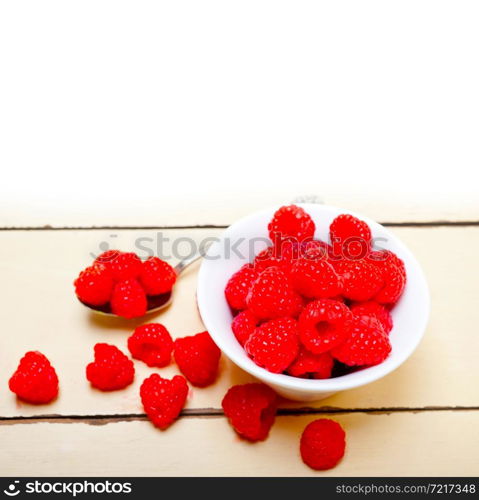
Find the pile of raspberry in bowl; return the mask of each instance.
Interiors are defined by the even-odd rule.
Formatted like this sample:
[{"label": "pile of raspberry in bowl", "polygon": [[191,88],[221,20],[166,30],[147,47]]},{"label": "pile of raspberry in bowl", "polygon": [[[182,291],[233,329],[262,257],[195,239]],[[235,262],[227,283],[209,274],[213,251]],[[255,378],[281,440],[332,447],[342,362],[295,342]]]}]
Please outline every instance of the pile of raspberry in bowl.
[{"label": "pile of raspberry in bowl", "polygon": [[231,327],[236,338],[251,359],[259,366],[273,373],[282,373],[295,377],[323,379],[342,375],[361,368],[376,365],[384,361],[392,351],[389,336],[393,323],[390,312],[401,296],[406,284],[406,273],[403,261],[392,252],[374,247],[371,231],[365,222],[349,214],[341,214],[332,221],[329,230],[329,242],[315,239],[316,223],[303,208],[291,204],[278,209],[267,227],[272,244],[256,255],[252,262],[244,265],[229,280],[225,289],[225,296],[234,316]]}]

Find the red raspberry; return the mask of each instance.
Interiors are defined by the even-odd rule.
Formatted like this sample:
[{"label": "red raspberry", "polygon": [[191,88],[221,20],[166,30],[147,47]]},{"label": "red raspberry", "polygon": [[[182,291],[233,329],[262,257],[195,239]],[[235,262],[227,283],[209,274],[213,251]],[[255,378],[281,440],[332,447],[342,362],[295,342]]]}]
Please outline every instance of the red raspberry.
[{"label": "red raspberry", "polygon": [[142,267],[139,280],[147,295],[158,295],[170,292],[175,284],[177,278],[177,274],[175,270],[171,265],[157,257],[151,257],[142,263]]},{"label": "red raspberry", "polygon": [[155,426],[163,430],[170,426],[176,420],[185,404],[188,393],[188,387],[185,377],[178,375],[174,376],[171,380],[163,378],[157,374],[153,374],[144,380],[140,388],[140,394],[143,406],[148,417]]},{"label": "red raspberry", "polygon": [[126,318],[142,317],[147,311],[147,301],[145,293],[138,281],[133,279],[119,282],[115,285],[113,291],[110,303],[111,305],[112,312],[117,315]]},{"label": "red raspberry", "polygon": [[176,339],[174,347],[175,349],[175,359],[178,366],[181,371],[192,384],[199,387],[205,387],[213,383],[217,376],[220,356],[221,352],[211,338],[207,331],[192,336]]},{"label": "red raspberry", "polygon": [[321,354],[329,351],[344,341],[348,333],[347,326],[352,317],[352,314],[348,307],[341,302],[330,299],[319,299],[308,304],[300,315],[299,320],[300,341],[309,351],[315,354]]},{"label": "red raspberry", "polygon": [[237,272],[232,275],[227,284],[225,290],[225,296],[228,303],[233,310],[242,310],[246,308],[246,297],[253,283],[258,277],[258,273],[251,264],[245,264]]},{"label": "red raspberry", "polygon": [[94,347],[94,361],[86,366],[86,377],[90,382],[92,386],[103,391],[110,391],[122,389],[129,385],[133,382],[135,372],[133,362],[122,352],[116,346],[103,343],[97,343]]},{"label": "red raspberry", "polygon": [[253,264],[256,270],[260,273],[270,267],[277,267],[288,275],[293,265],[298,259],[303,258],[309,260],[313,260],[326,259],[330,253],[329,245],[323,242],[316,240],[309,240],[301,242],[286,240],[281,240],[273,246],[268,247],[258,254],[255,259]]},{"label": "red raspberry", "polygon": [[294,290],[288,277],[275,266],[264,271],[254,283],[250,289],[246,301],[248,307],[255,316],[261,319],[271,319],[289,315],[293,316],[298,314],[302,306],[302,299]]},{"label": "red raspberry", "polygon": [[138,278],[142,269],[142,262],[135,253],[129,252],[120,252],[115,259],[109,261],[107,265],[111,271],[114,280],[121,281],[129,280]]},{"label": "red raspberry", "polygon": [[282,272],[289,273],[292,263],[291,258],[294,251],[292,246],[288,241],[288,245],[280,246],[271,246],[266,248],[257,255],[254,260],[253,265],[258,274],[261,273],[267,269],[273,267],[279,268]]},{"label": "red raspberry", "polygon": [[306,241],[301,244],[301,253],[302,257],[308,260],[325,260],[331,257],[333,253],[332,247],[328,244],[322,241],[316,240],[312,240],[310,241]]},{"label": "red raspberry", "polygon": [[114,260],[122,253],[118,250],[112,249],[113,250],[108,250],[104,252],[97,257],[94,262],[94,264],[102,264],[106,266],[107,266]]},{"label": "red raspberry", "polygon": [[222,400],[222,407],[231,424],[237,433],[244,438],[251,441],[256,441],[263,440],[267,437],[274,422],[277,408],[277,397],[275,392],[266,385],[258,383],[251,383],[243,385],[237,385],[230,388]]},{"label": "red raspberry", "polygon": [[330,378],[334,364],[334,360],[328,352],[321,354],[313,354],[303,347],[302,346],[297,357],[291,365],[287,368],[287,373],[292,376],[319,379],[325,379]]},{"label": "red raspberry", "polygon": [[136,328],[134,332],[128,339],[128,348],[133,358],[143,361],[150,367],[165,367],[170,363],[174,345],[171,336],[165,326],[158,323],[149,323]]},{"label": "red raspberry", "polygon": [[291,280],[297,292],[306,297],[311,298],[330,298],[341,294],[343,285],[342,280],[338,275],[331,264],[325,260],[310,260],[303,258],[296,262],[292,267],[291,274]]},{"label": "red raspberry", "polygon": [[232,324],[232,330],[236,338],[243,347],[245,343],[251,335],[256,327],[258,323],[258,319],[248,310],[244,310],[234,317]]},{"label": "red raspberry", "polygon": [[376,267],[364,259],[360,260],[348,260],[344,259],[333,264],[336,271],[343,279],[343,288],[342,295],[350,300],[359,301],[365,301],[369,300],[376,295],[383,285],[383,280],[380,273]]},{"label": "red raspberry", "polygon": [[334,219],[330,226],[330,237],[333,249],[335,255],[342,258],[363,258],[368,255],[371,245],[371,241],[372,235],[369,227],[366,223],[351,215],[347,214],[342,214]]},{"label": "red raspberry", "polygon": [[113,280],[110,272],[103,264],[97,264],[82,270],[74,283],[76,295],[80,301],[93,306],[98,306],[106,304],[110,299],[113,288]]},{"label": "red raspberry", "polygon": [[273,373],[282,373],[293,362],[297,355],[299,350],[298,329],[297,321],[292,318],[286,317],[271,320],[256,328],[244,346],[246,351],[256,364],[264,368]]},{"label": "red raspberry", "polygon": [[345,451],[345,433],[341,426],[335,421],[328,419],[318,419],[307,425],[302,434],[300,442],[300,451],[303,462],[314,470],[325,470],[334,468],[344,455]]},{"label": "red raspberry", "polygon": [[314,238],[315,229],[315,225],[311,217],[302,208],[295,205],[291,205],[289,206],[284,206],[277,210],[268,226],[269,235],[271,240],[274,242],[278,238],[293,238],[298,241],[302,241]]},{"label": "red raspberry", "polygon": [[385,333],[378,321],[371,321],[365,322],[358,318],[354,318],[351,322],[346,340],[340,345],[332,350],[333,357],[343,363],[349,366],[370,366],[379,364],[386,359],[391,351],[391,345],[388,337]]},{"label": "red raspberry", "polygon": [[369,262],[378,270],[383,280],[384,284],[378,293],[374,296],[374,300],[381,303],[388,304],[394,304],[398,301],[404,290],[406,282],[406,271],[403,261],[390,251],[372,252],[369,258]]},{"label": "red raspberry", "polygon": [[392,318],[389,310],[385,306],[374,301],[368,301],[366,302],[361,302],[355,303],[351,305],[351,310],[355,316],[359,317],[363,320],[367,320],[374,317],[379,322],[387,335],[391,331],[393,324]]},{"label": "red raspberry", "polygon": [[45,404],[50,402],[57,397],[59,389],[59,383],[57,375],[54,369],[47,358],[41,353],[37,351],[28,351],[20,361],[17,369],[9,380],[9,389],[18,396],[17,397],[26,402],[34,404]]}]

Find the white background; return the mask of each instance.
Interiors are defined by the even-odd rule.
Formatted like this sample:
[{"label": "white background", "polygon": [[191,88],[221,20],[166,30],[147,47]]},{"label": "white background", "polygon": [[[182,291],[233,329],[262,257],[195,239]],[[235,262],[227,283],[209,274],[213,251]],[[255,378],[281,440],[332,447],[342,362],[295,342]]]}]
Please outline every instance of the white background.
[{"label": "white background", "polygon": [[66,225],[160,223],[172,219],[190,222],[220,222],[236,213],[231,206],[256,207],[275,199],[289,201],[293,195],[319,194],[328,202],[343,204],[349,208],[366,207],[369,215],[391,219],[405,217],[412,219],[479,219],[477,173],[479,162],[479,1],[303,1],[229,0],[207,1],[3,0],[0,5],[0,225]]}]

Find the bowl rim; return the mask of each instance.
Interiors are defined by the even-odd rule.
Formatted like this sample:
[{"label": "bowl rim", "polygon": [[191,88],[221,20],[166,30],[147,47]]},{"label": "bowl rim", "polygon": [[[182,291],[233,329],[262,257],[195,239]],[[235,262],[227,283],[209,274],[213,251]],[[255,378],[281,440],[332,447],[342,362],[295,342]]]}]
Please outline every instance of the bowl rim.
[{"label": "bowl rim", "polygon": [[[201,264],[198,276],[197,293],[198,308],[203,322],[214,341],[225,355],[234,363],[243,370],[256,378],[274,386],[307,393],[324,392],[334,392],[361,386],[379,379],[392,372],[407,360],[416,349],[424,335],[430,313],[430,293],[424,273],[419,263],[412,253],[403,242],[386,228],[372,219],[357,212],[330,205],[307,203],[295,203],[306,210],[322,208],[326,210],[353,215],[366,222],[374,234],[374,229],[380,228],[401,250],[402,256],[407,256],[408,273],[412,269],[420,285],[423,300],[422,309],[423,313],[418,319],[414,341],[400,355],[388,363],[388,358],[381,364],[359,370],[346,375],[328,379],[305,379],[282,374],[275,374],[257,365],[249,358],[238,358],[220,334],[216,332],[213,324],[211,307],[207,303],[208,269],[209,261],[204,259]],[[211,245],[208,252],[213,250],[239,225],[262,216],[274,213],[281,205],[254,212],[239,219],[227,227]]]}]

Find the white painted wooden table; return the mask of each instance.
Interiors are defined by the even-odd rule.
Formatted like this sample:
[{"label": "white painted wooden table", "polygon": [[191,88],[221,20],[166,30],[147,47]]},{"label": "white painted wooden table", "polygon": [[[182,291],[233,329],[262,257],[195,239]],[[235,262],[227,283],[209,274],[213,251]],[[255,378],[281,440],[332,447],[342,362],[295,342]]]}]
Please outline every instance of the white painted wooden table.
[{"label": "white painted wooden table", "polygon": [[[36,216],[0,221],[12,228],[0,230],[0,314],[2,329],[0,348],[0,469],[3,475],[193,475],[240,475],[251,476],[342,475],[479,475],[479,299],[478,286],[479,214],[454,214],[447,220],[413,219],[409,208],[349,206],[381,221],[393,222],[391,229],[408,245],[425,269],[432,295],[432,314],[424,340],[411,358],[395,372],[373,384],[336,395],[307,407],[284,401],[268,441],[251,445],[237,438],[221,412],[221,399],[229,386],[249,381],[250,377],[223,358],[218,382],[207,389],[194,389],[181,418],[165,432],[155,429],[144,416],[138,395],[139,384],[152,370],[138,361],[135,383],[126,390],[105,394],[91,389],[83,374],[96,342],[111,342],[126,351],[126,339],[137,322],[109,321],[89,314],[75,299],[71,282],[104,240],[122,249],[132,249],[137,237],[155,237],[158,230],[171,239],[184,235],[197,240],[220,233],[211,214],[197,213],[194,220],[169,214],[159,217],[158,224],[176,228],[150,227],[151,223],[139,217],[125,229],[114,227],[91,228],[85,221],[73,230],[60,214],[53,229],[35,226]],[[34,406],[19,403],[7,388],[8,379],[25,350],[39,349],[49,357],[60,376],[61,394],[52,405]],[[307,423],[323,415],[337,419],[347,431],[347,455],[338,467],[325,473],[314,472],[302,464],[298,450],[299,435]],[[163,322],[175,337],[199,332],[203,328],[195,305],[196,267],[189,269],[179,281],[173,306],[150,320]],[[243,207],[218,218],[219,227],[254,209]],[[159,371],[167,377],[177,372],[175,364]],[[108,226],[108,221],[94,221],[98,226]]]}]

